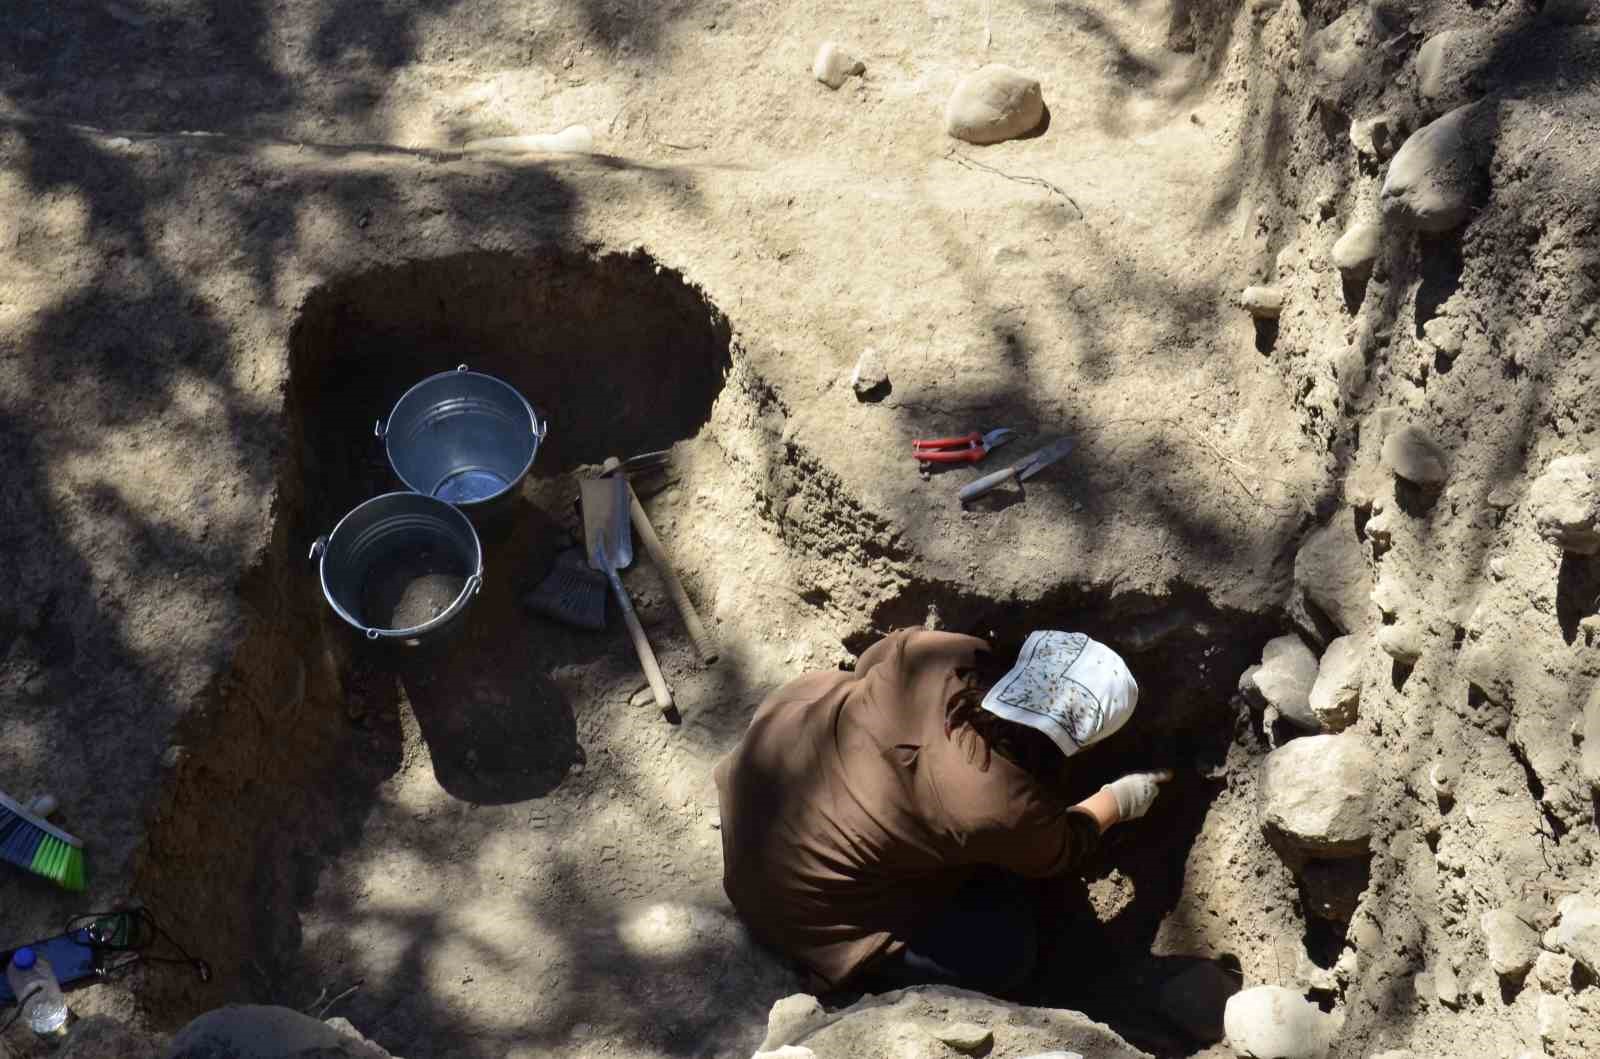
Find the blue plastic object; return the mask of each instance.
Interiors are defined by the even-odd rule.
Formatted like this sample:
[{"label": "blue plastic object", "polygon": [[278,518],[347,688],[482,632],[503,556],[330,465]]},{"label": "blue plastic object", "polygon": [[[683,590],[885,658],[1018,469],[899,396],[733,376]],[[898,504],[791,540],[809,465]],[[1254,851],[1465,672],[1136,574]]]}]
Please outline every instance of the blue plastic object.
[{"label": "blue plastic object", "polygon": [[37,961],[36,954],[32,948],[24,946],[15,951],[12,962],[19,970],[28,970],[34,967]]}]

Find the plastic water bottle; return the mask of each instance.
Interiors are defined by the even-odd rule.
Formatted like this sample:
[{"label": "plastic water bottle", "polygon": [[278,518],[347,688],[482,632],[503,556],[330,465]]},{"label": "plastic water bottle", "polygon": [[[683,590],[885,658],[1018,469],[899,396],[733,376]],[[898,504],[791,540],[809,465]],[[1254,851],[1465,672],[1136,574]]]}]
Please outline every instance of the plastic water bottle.
[{"label": "plastic water bottle", "polygon": [[68,1008],[54,971],[47,959],[30,947],[16,949],[6,972],[8,981],[21,1009],[22,1016],[34,1033],[42,1038],[59,1039],[67,1035]]}]

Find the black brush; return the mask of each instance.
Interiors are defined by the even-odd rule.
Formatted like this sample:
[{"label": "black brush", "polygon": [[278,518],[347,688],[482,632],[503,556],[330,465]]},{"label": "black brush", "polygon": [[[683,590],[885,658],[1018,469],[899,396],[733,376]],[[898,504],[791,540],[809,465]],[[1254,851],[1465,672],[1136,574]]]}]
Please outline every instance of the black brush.
[{"label": "black brush", "polygon": [[598,631],[605,629],[605,607],[608,584],[605,575],[588,567],[586,551],[580,547],[561,552],[549,574],[525,599],[527,609],[562,623],[579,628]]}]

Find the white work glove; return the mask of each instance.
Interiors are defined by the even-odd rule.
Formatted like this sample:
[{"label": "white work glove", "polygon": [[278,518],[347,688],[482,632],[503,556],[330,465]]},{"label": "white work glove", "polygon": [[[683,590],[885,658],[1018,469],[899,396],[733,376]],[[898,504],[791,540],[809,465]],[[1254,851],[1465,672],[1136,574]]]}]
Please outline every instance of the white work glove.
[{"label": "white work glove", "polygon": [[1141,818],[1148,811],[1159,793],[1160,785],[1173,777],[1170,770],[1135,773],[1124,776],[1102,788],[1103,792],[1108,790],[1116,802],[1120,822]]}]

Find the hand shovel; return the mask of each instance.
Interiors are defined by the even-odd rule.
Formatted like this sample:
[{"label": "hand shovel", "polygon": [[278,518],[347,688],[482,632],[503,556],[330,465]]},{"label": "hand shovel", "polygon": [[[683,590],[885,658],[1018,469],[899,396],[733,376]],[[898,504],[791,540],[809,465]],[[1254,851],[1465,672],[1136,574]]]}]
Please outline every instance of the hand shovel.
[{"label": "hand shovel", "polygon": [[658,708],[665,714],[673,709],[674,703],[663,678],[656,658],[617,571],[631,564],[633,558],[629,502],[625,478],[584,479],[580,484],[585,538],[590,566],[605,573],[623,616],[625,624]]},{"label": "hand shovel", "polygon": [[963,504],[984,495],[1001,484],[1013,478],[1019,482],[1025,481],[1067,454],[1072,449],[1072,441],[1063,438],[1023,458],[1011,466],[980,478],[961,488],[958,493],[959,502]]}]

